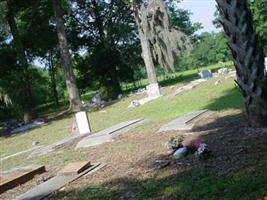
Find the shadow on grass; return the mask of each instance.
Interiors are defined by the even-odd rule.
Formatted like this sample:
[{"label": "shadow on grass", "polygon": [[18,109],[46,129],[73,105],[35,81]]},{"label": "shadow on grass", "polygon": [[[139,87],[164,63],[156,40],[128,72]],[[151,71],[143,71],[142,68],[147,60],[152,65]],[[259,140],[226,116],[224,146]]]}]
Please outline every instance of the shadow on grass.
[{"label": "shadow on grass", "polygon": [[[169,74],[160,76],[158,76],[158,81],[160,86],[164,87],[174,85],[178,83],[187,83],[196,79],[200,77],[199,76],[197,70],[195,70],[195,73],[193,73],[185,75],[182,74],[178,75],[174,73],[173,74]],[[130,93],[132,91],[137,90],[141,88],[143,88],[147,85],[142,84],[137,86],[134,88],[132,87],[124,90],[123,93],[126,94]],[[216,67],[216,68],[211,69],[212,73],[217,71],[220,67]],[[200,67],[200,71],[202,70]]]},{"label": "shadow on grass", "polygon": [[187,75],[169,76],[166,76],[168,77],[164,79],[159,81],[159,85],[163,87],[168,86],[174,85],[178,83],[185,83],[189,82],[198,78],[198,74],[196,73]]},{"label": "shadow on grass", "polygon": [[[93,199],[106,200],[129,199],[136,200],[140,199],[144,200],[149,199],[168,199],[191,200],[208,199],[206,200],[215,199],[237,199],[235,200],[244,199],[261,199],[264,194],[254,194],[255,190],[259,190],[263,191],[264,188],[259,189],[259,185],[263,184],[264,180],[258,177],[242,175],[230,177],[217,177],[213,175],[210,175],[200,169],[198,170],[192,170],[158,179],[152,178],[142,180],[138,180],[138,178],[124,178],[118,179],[102,184],[101,186],[89,187],[81,191],[75,191],[76,195],[76,199]],[[229,193],[232,195],[226,195],[223,193]],[[69,192],[66,196],[71,194]],[[64,196],[64,193],[60,195]]]},{"label": "shadow on grass", "polygon": [[[186,75],[180,74],[182,75],[171,75],[173,74],[162,76],[167,78],[163,78],[163,80],[159,80],[159,84],[164,87],[166,86],[170,86],[179,83],[187,83],[194,80],[199,78],[199,76],[197,70],[195,70],[195,73],[190,74]],[[217,71],[221,67],[216,67],[212,69],[211,70],[212,74],[213,73]],[[204,70],[200,68],[200,71]]]},{"label": "shadow on grass", "polygon": [[238,92],[238,88],[234,88],[225,92],[224,95],[218,98],[213,100],[213,102],[212,102],[205,107],[205,109],[211,110],[214,111],[221,111],[229,109],[244,109],[244,104],[242,100],[242,97],[239,91]]},{"label": "shadow on grass", "polygon": [[[132,168],[138,168],[137,172],[133,171],[131,175],[126,175],[122,178],[112,179],[97,185],[85,186],[82,188],[66,192],[62,191],[58,192],[53,198],[58,199],[62,198],[77,199],[152,199],[189,199],[187,200],[202,199],[212,200],[219,199],[261,199],[266,195],[267,187],[266,178],[267,172],[266,170],[267,134],[266,130],[260,129],[248,129],[245,118],[241,112],[230,115],[220,115],[214,118],[215,120],[205,124],[200,124],[195,128],[193,133],[205,130],[213,130],[208,133],[203,135],[203,139],[209,146],[213,153],[212,157],[206,160],[199,160],[191,154],[178,161],[174,161],[168,166],[162,169],[155,168],[153,164],[158,159],[166,159],[167,155],[154,153],[148,154],[145,159],[137,160],[132,166]],[[103,172],[100,171],[98,175]]]},{"label": "shadow on grass", "polygon": [[[160,78],[158,81],[160,86],[163,87],[165,87],[173,85],[180,83],[189,83],[189,82],[194,80],[198,78],[198,76],[197,72],[195,73],[186,75],[180,74],[182,75],[177,75],[173,74],[162,76],[165,78]],[[129,94],[130,92],[137,91],[139,89],[144,88],[147,86],[142,84],[143,85],[140,85],[135,88],[129,88],[123,91],[123,94]]]},{"label": "shadow on grass", "polygon": [[[28,129],[23,131],[17,132],[7,131],[9,130],[4,129],[0,130],[0,139],[1,137],[6,138],[13,137],[19,135],[25,134],[29,132],[30,131],[31,131],[47,126],[51,124],[51,122],[48,122],[42,125],[31,128]],[[17,128],[22,128],[20,127],[19,127]]]}]

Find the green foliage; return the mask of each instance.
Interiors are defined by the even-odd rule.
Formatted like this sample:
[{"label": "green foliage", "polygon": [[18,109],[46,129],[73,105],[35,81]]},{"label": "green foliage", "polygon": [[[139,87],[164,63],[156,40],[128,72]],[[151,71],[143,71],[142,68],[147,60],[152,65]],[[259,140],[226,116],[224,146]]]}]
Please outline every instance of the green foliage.
[{"label": "green foliage", "polygon": [[201,23],[192,23],[192,21],[190,19],[190,15],[192,15],[192,13],[187,10],[182,9],[178,9],[175,5],[169,4],[169,9],[170,13],[171,23],[176,29],[178,29],[184,33],[188,36],[193,40],[196,40],[197,38],[196,32],[204,27],[202,25]]},{"label": "green foliage", "polygon": [[255,1],[251,1],[250,6],[251,9],[254,22],[254,25],[257,33],[261,41],[261,45],[263,46],[265,53],[266,56],[267,54],[267,0],[253,0]]},{"label": "green foliage", "polygon": [[183,70],[193,68],[197,68],[201,66],[209,65],[214,63],[223,62],[229,60],[229,51],[227,46],[226,39],[223,34],[224,33],[217,33],[211,32],[213,33],[203,32],[199,37],[198,41],[195,42],[193,48],[191,52],[185,52],[183,57],[182,57],[178,63],[177,68],[179,70]]},{"label": "green foliage", "polygon": [[134,81],[134,74],[135,66],[139,64],[141,60],[140,55],[140,49],[133,17],[131,12],[122,1],[113,0],[109,2],[106,1],[86,2],[75,1],[76,7],[72,9],[72,14],[68,21],[70,33],[70,40],[73,46],[73,49],[85,49],[84,57],[76,54],[74,61],[78,76],[77,78],[78,84],[82,91],[89,87],[94,87],[91,89],[100,89],[105,91],[107,98],[115,99],[121,92],[120,82]]},{"label": "green foliage", "polygon": [[[83,94],[87,94],[91,91],[101,90],[107,99],[116,98],[119,93],[123,92],[121,86],[133,85],[135,87],[143,87],[142,79],[147,77],[141,54],[140,42],[138,38],[137,28],[131,11],[124,1],[115,0],[107,1],[89,1],[73,0],[71,1],[62,1],[65,15],[67,34],[73,60],[72,64],[74,68],[79,90]],[[61,68],[57,43],[56,27],[54,21],[54,15],[51,2],[47,0],[37,1],[33,0],[25,1],[14,0],[13,7],[17,26],[27,58],[30,64],[37,59],[43,63],[45,69],[39,69],[34,66],[30,66],[28,74],[31,80],[33,97],[33,106],[38,108],[42,105],[50,105],[54,99],[52,75],[54,74],[57,92],[59,101],[65,102],[67,94],[64,78]],[[221,34],[203,34],[199,37],[194,33],[201,28],[201,24],[191,22],[190,18],[191,12],[184,10],[178,8],[168,1],[171,15],[172,24],[177,28],[184,32],[195,42],[193,50],[191,54],[185,54],[181,59],[177,65],[177,69],[181,70],[193,68],[221,61],[227,60],[227,52],[224,40]],[[6,5],[3,1],[0,5],[0,86],[9,96],[13,102],[12,108],[8,108],[11,115],[17,112],[17,116],[21,114],[23,101],[22,88],[24,77],[21,69],[17,62],[17,55],[9,28],[5,20]],[[160,76],[166,72],[157,67],[157,72]],[[163,84],[170,82],[166,76],[162,76],[164,80]],[[133,89],[133,86],[126,89]],[[85,100],[90,100],[88,96]]]}]

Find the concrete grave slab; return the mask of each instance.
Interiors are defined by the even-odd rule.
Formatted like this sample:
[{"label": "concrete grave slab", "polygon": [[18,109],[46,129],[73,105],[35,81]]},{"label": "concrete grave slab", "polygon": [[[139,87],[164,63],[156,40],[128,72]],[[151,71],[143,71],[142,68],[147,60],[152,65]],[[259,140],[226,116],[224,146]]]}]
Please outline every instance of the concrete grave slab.
[{"label": "concrete grave slab", "polygon": [[77,162],[73,162],[68,164],[61,169],[58,174],[78,174],[89,168],[91,165],[92,164],[88,161],[81,161]]},{"label": "concrete grave slab", "polygon": [[78,143],[75,148],[76,149],[82,148],[86,148],[95,146],[103,144],[108,142],[112,142],[113,140],[111,136],[112,135],[103,135],[101,136],[89,138],[86,138]]},{"label": "concrete grave slab", "polygon": [[45,166],[35,165],[23,165],[25,166],[20,166],[12,169],[8,171],[1,172],[0,177],[0,194],[6,191],[24,183],[32,179],[35,175],[40,174],[45,172]]},{"label": "concrete grave slab", "polygon": [[38,185],[25,193],[17,197],[16,200],[38,200],[43,199],[53,192],[58,190],[63,187],[67,184],[74,181],[79,178],[83,176],[89,172],[97,168],[100,164],[99,162],[98,164],[91,165],[91,167],[84,171],[78,174],[62,175],[64,174],[58,175],[39,185]]},{"label": "concrete grave slab", "polygon": [[136,120],[132,120],[123,122],[106,129],[94,134],[87,137],[82,140],[77,144],[76,149],[81,148],[85,148],[94,146],[99,145],[104,143],[113,141],[113,139],[119,135],[127,132],[131,129],[145,124],[149,122],[149,120],[142,119],[138,119]]},{"label": "concrete grave slab", "polygon": [[34,147],[30,149],[29,149],[19,152],[16,153],[8,156],[6,156],[0,159],[0,161],[3,161],[17,156],[28,153],[32,151],[40,148],[44,146],[41,145],[39,146]]},{"label": "concrete grave slab", "polygon": [[138,101],[140,105],[143,105],[154,100],[158,99],[158,98],[162,96],[156,96],[154,97],[146,97],[142,99],[141,99]]},{"label": "concrete grave slab", "polygon": [[143,105],[156,99],[157,99],[162,96],[160,92],[160,88],[158,83],[154,83],[152,84],[148,84],[150,85],[146,86],[147,97],[143,98],[144,99],[136,100],[132,101],[130,105],[129,104],[128,108],[133,108],[137,107],[141,105]]},{"label": "concrete grave slab", "polygon": [[178,95],[183,94],[183,93],[188,91],[191,90],[196,87],[202,83],[208,81],[205,79],[198,79],[193,81],[192,81],[189,83],[183,86],[178,88],[175,92],[167,96],[166,97],[166,98],[173,97]]},{"label": "concrete grave slab", "polygon": [[195,121],[199,120],[208,114],[212,113],[211,112],[207,110],[202,110],[200,111],[192,112],[187,114],[183,116],[181,116],[173,120],[167,124],[163,125],[159,130],[158,132],[173,131],[187,131],[192,129]]},{"label": "concrete grave slab", "polygon": [[79,141],[80,140],[85,137],[89,135],[90,134],[84,134],[80,135],[76,135],[69,138],[67,138],[57,142],[51,144],[35,150],[29,155],[27,159],[33,158],[36,157],[43,155],[45,155],[49,153],[53,152],[59,149],[64,147],[64,146],[72,144]]}]

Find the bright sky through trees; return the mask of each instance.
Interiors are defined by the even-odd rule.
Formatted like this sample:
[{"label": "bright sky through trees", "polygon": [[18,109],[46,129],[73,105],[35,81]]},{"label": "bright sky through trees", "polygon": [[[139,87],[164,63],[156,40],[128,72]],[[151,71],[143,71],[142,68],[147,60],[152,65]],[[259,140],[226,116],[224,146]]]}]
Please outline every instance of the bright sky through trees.
[{"label": "bright sky through trees", "polygon": [[189,10],[192,14],[191,18],[193,22],[200,22],[202,23],[204,28],[203,29],[199,31],[199,33],[202,32],[209,31],[207,32],[213,31],[217,32],[220,30],[218,29],[217,29],[213,26],[212,21],[214,17],[214,13],[216,10],[216,4],[215,0],[183,0],[178,6],[180,8]]}]

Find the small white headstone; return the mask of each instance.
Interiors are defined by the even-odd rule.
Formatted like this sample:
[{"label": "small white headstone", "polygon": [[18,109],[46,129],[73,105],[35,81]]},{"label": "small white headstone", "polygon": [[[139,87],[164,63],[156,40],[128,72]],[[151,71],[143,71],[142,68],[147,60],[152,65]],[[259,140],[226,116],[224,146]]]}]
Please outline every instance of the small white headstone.
[{"label": "small white headstone", "polygon": [[89,122],[87,114],[85,111],[81,111],[83,112],[79,112],[75,114],[77,126],[78,126],[79,133],[82,134],[90,133],[91,132],[91,128]]},{"label": "small white headstone", "polygon": [[218,74],[220,74],[220,75],[229,73],[229,69],[227,68],[222,68],[218,70]]},{"label": "small white headstone", "polygon": [[265,57],[265,71],[267,71],[267,57]]},{"label": "small white headstone", "polygon": [[146,90],[148,97],[157,97],[161,96],[160,91],[160,89],[158,83],[152,83],[154,84],[149,84],[151,85],[146,86]]}]

